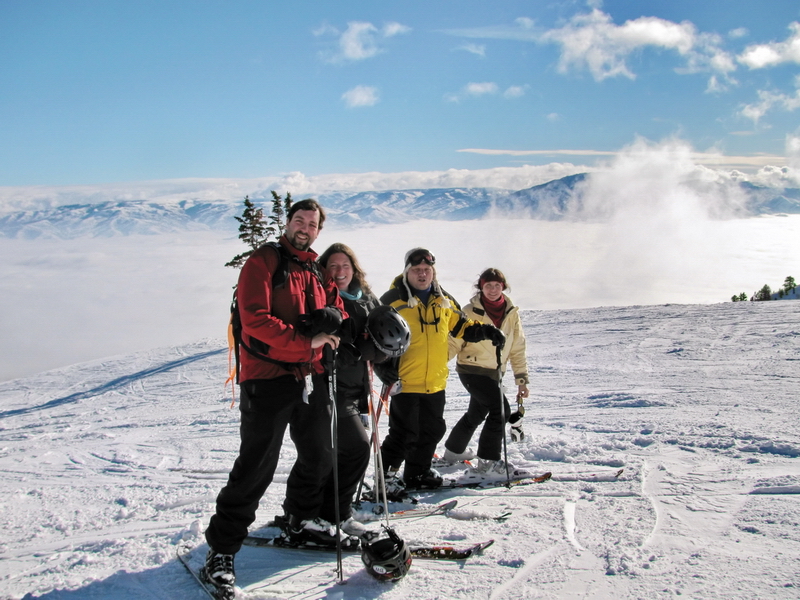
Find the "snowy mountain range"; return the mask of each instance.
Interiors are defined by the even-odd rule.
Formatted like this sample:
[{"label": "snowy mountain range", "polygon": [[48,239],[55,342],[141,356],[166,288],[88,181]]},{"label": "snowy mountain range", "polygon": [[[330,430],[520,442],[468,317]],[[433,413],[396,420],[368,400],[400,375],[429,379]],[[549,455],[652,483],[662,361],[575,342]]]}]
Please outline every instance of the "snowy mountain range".
[{"label": "snowy mountain range", "polygon": [[[330,222],[344,225],[401,223],[421,219],[457,221],[504,215],[547,220],[584,220],[589,214],[582,212],[592,174],[580,173],[518,191],[489,188],[445,188],[323,193],[317,197],[328,211]],[[156,202],[145,199],[108,199],[99,201],[95,195],[85,202],[0,213],[0,237],[27,239],[69,239],[81,237],[104,237],[200,230],[236,231],[238,225],[233,217],[242,213],[241,199],[212,200],[192,198]],[[698,193],[730,198],[732,184],[737,200],[724,213],[744,217],[765,214],[800,214],[800,189],[765,187],[746,182],[730,184],[696,184]],[[271,199],[265,190],[250,195],[252,200],[262,203],[266,213],[271,209]]]}]

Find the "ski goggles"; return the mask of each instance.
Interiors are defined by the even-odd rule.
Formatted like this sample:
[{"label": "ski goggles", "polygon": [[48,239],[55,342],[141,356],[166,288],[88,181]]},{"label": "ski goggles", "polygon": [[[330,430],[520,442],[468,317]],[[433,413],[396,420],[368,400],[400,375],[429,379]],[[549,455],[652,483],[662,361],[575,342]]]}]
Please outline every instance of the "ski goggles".
[{"label": "ski goggles", "polygon": [[435,257],[429,252],[425,250],[420,250],[410,255],[407,260],[407,264],[413,266],[417,266],[423,262],[431,266],[435,266]]}]

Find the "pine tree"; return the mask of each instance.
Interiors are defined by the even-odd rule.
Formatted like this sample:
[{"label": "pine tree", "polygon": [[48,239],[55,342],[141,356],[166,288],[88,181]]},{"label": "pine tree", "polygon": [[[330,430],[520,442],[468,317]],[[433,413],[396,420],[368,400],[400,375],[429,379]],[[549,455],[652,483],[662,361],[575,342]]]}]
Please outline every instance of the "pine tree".
[{"label": "pine tree", "polygon": [[793,291],[796,287],[795,279],[791,276],[787,276],[784,282],[783,288],[786,294],[788,294]]},{"label": "pine tree", "polygon": [[769,285],[765,284],[755,295],[755,301],[767,301],[771,300],[772,291]]},{"label": "pine tree", "polygon": [[244,209],[241,217],[237,216],[233,217],[240,223],[239,228],[239,237],[250,249],[235,256],[232,260],[225,264],[225,266],[236,268],[241,268],[248,257],[259,247],[269,239],[269,232],[267,227],[262,209],[255,206],[247,195],[244,200]]},{"label": "pine tree", "polygon": [[271,191],[273,199],[272,206],[272,212],[268,221],[264,215],[263,209],[258,207],[246,196],[244,200],[244,209],[241,217],[237,216],[233,217],[239,222],[239,237],[250,249],[238,255],[224,265],[240,269],[248,257],[263,244],[272,240],[278,240],[282,235],[285,229],[285,217],[292,205],[291,194],[287,192],[285,199],[278,195],[275,191]]},{"label": "pine tree", "polygon": [[291,207],[292,203],[291,194],[287,192],[285,200],[273,190],[271,192],[273,198],[272,207],[272,213],[269,219],[269,227],[268,225],[269,236],[275,239],[279,239],[283,233],[284,229],[285,217]]}]

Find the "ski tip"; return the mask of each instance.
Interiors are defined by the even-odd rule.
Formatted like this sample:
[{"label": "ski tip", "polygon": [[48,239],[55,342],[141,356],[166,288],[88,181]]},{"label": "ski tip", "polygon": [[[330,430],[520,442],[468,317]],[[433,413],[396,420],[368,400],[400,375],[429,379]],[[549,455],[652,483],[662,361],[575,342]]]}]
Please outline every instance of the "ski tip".
[{"label": "ski tip", "polygon": [[448,512],[456,507],[458,503],[458,500],[452,500],[446,503],[445,503],[440,506],[441,510],[445,513]]},{"label": "ski tip", "polygon": [[620,477],[622,474],[624,470],[624,468],[620,468],[614,475],[614,477],[615,479]]}]

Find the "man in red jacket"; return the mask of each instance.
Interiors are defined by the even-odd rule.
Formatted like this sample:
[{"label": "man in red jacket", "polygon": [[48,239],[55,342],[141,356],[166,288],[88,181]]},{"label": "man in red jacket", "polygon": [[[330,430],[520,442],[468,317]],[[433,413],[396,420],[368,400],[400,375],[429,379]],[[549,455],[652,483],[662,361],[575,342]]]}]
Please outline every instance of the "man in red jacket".
[{"label": "man in red jacket", "polygon": [[[322,362],[323,346],[339,347],[338,333],[345,311],[335,283],[316,263],[317,254],[310,248],[322,228],[326,213],[316,201],[308,199],[293,204],[287,216],[286,228],[277,248],[268,244],[255,251],[244,264],[238,282],[237,295],[242,327],[240,382],[241,441],[239,453],[226,484],[217,497],[216,510],[205,533],[210,548],[202,574],[205,580],[232,595],[234,580],[233,556],[240,549],[250,524],[254,521],[259,501],[272,481],[287,425],[297,450],[297,459],[288,479],[285,504],[287,537],[292,541],[312,539],[317,543],[334,544],[336,528],[318,518],[321,500],[317,491],[332,469],[330,411],[326,394],[311,394],[313,386],[326,386]],[[272,281],[281,267],[286,270]]]}]

